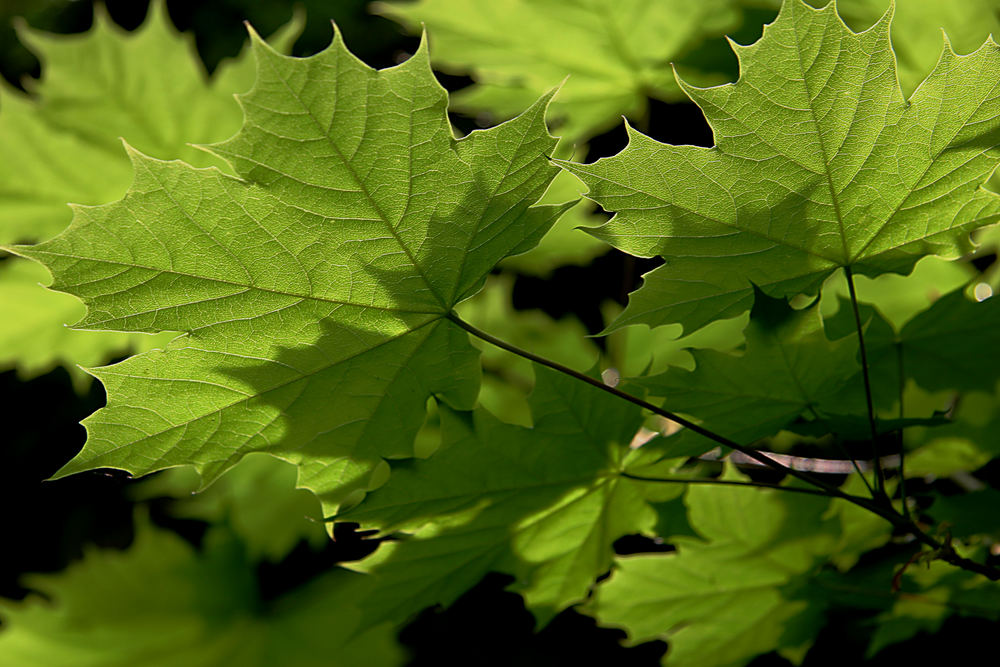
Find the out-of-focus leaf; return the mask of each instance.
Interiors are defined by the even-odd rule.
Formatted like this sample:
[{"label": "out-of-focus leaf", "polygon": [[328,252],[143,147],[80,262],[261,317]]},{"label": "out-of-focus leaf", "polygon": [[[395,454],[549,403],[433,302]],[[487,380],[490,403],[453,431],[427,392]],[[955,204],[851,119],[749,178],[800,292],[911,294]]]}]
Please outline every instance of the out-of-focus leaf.
[{"label": "out-of-focus leaf", "polygon": [[[190,144],[224,140],[239,128],[241,114],[232,94],[248,89],[253,83],[253,63],[246,53],[222,64],[209,81],[190,40],[173,30],[163,2],[154,2],[147,21],[133,33],[121,30],[97,7],[94,28],[81,35],[51,35],[25,28],[20,35],[43,62],[43,80],[30,86],[31,96],[0,86],[0,244],[45,240],[62,230],[71,218],[69,203],[93,205],[119,198],[132,182],[132,170],[121,138],[147,153],[164,159],[182,158],[197,164],[227,165]],[[173,335],[154,337],[132,334],[79,331],[66,328],[80,320],[86,310],[74,297],[52,293],[38,285],[51,282],[45,271],[14,258],[0,273],[0,302],[7,308],[0,322],[0,366],[15,367],[26,377],[45,372],[59,363],[69,368],[79,386],[91,379],[75,366],[96,366],[129,352],[142,352],[165,344]],[[301,28],[301,17],[271,38],[281,48],[288,47]]]},{"label": "out-of-focus leaf", "polygon": [[140,484],[136,493],[140,497],[167,496],[177,498],[170,508],[171,515],[181,518],[197,519],[212,523],[226,523],[241,540],[251,560],[281,561],[300,541],[305,540],[315,546],[322,546],[329,538],[323,523],[319,504],[314,495],[305,490],[295,488],[296,474],[294,466],[263,453],[247,456],[205,490],[197,492],[201,484],[197,471],[190,467],[171,468]]},{"label": "out-of-focus leaf", "polygon": [[76,667],[217,667],[221,665],[309,667],[330,666],[332,657],[344,667],[403,664],[403,654],[393,637],[396,628],[386,625],[362,629],[356,605],[370,583],[364,576],[334,569],[269,604],[259,598],[253,563],[247,560],[240,544],[223,528],[214,529],[206,538],[204,551],[197,551],[178,536],[141,522],[134,542],[126,551],[90,551],[82,561],[61,573],[28,577],[26,584],[43,595],[22,602],[0,601],[4,626],[0,631],[0,663],[20,667],[51,667],[55,664]]},{"label": "out-of-focus leaf", "polygon": [[901,593],[891,608],[877,617],[875,630],[867,653],[872,656],[886,646],[906,640],[923,631],[932,633],[937,631],[945,620],[954,614],[984,617],[996,621],[1000,620],[1000,583],[990,581],[979,575],[954,568],[938,560],[927,565],[914,565],[908,568],[901,578]]},{"label": "out-of-focus leaf", "polygon": [[[722,35],[740,25],[740,13],[735,0],[703,0],[694,3],[683,0],[597,0],[586,2],[565,2],[561,0],[423,0],[417,3],[377,3],[376,10],[416,29],[425,24],[433,41],[436,66],[446,71],[471,74],[478,83],[456,95],[454,105],[459,110],[508,118],[569,75],[567,82],[552,110],[561,136],[577,141],[611,128],[623,114],[637,119],[646,113],[647,97],[669,100],[684,98],[670,67],[706,40],[717,40],[722,48]],[[719,81],[718,71],[698,72],[699,62],[693,61],[685,71],[705,82]]]}]

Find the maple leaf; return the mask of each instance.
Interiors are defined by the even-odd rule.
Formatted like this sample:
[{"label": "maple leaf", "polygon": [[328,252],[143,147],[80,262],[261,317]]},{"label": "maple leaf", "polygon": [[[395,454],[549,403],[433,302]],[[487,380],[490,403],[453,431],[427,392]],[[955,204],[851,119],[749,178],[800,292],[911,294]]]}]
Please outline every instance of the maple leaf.
[{"label": "maple leaf", "polygon": [[453,306],[479,289],[497,260],[532,247],[566,206],[531,206],[557,171],[546,158],[556,141],[545,130],[544,111],[551,93],[511,122],[455,140],[446,116],[447,95],[432,77],[425,45],[404,65],[373,71],[348,53],[338,32],[329,50],[305,60],[284,57],[253,36],[259,76],[251,92],[239,98],[247,116],[241,133],[210,149],[229,161],[242,180],[216,170],[158,161],[131,150],[136,179],[124,200],[95,208],[78,207],[71,229],[53,240],[16,251],[45,263],[55,274],[54,288],[79,296],[89,308],[80,328],[188,332],[168,346],[93,372],[109,390],[108,406],[86,420],[88,444],[58,475],[106,465],[142,474],[179,464],[195,464],[206,484],[250,451],[263,451],[300,465],[299,482],[327,501],[326,512],[364,492],[384,457],[408,456],[431,393],[457,408],[471,408],[478,390],[479,362],[465,332],[447,318]]},{"label": "maple leaf", "polygon": [[335,567],[277,599],[264,602],[259,595],[255,564],[247,560],[239,542],[219,525],[210,530],[200,552],[172,532],[155,528],[145,520],[138,522],[135,539],[126,551],[92,550],[62,573],[26,576],[26,584],[45,598],[33,595],[23,602],[0,600],[4,628],[0,633],[0,661],[21,667],[43,667],[56,664],[89,667],[142,664],[157,667],[228,665],[314,667],[329,664],[331,652],[337,656],[337,665],[402,665],[404,653],[394,639],[395,628],[389,625],[359,628],[357,605],[372,583],[365,577]]},{"label": "maple leaf", "polygon": [[692,331],[713,320],[737,315],[749,308],[755,284],[774,297],[813,291],[834,271],[846,266],[856,273],[907,272],[923,254],[955,255],[970,248],[969,231],[1000,219],[1000,197],[980,187],[997,165],[1000,129],[1000,48],[991,40],[970,56],[957,56],[946,43],[939,63],[908,101],[900,93],[889,35],[891,11],[864,33],[852,33],[840,19],[833,3],[817,11],[800,0],[786,0],[777,18],[753,46],[733,45],[742,66],[737,83],[704,89],[682,84],[686,93],[701,107],[714,131],[717,145],[711,149],[661,144],[629,127],[629,146],[618,155],[589,164],[560,163],[591,187],[588,195],[616,216],[592,233],[632,255],[664,257],[666,264],[646,275],[644,285],[631,296],[629,306],[614,325],[680,323]]},{"label": "maple leaf", "polygon": [[[555,224],[536,247],[525,253],[508,257],[500,264],[500,268],[518,273],[547,277],[557,268],[569,265],[587,265],[596,257],[608,251],[606,244],[586,233],[583,229],[596,226],[603,222],[603,218],[595,214],[593,204],[580,198],[585,189],[581,182],[566,171],[559,171],[539,203],[548,204],[576,202]],[[577,155],[585,155],[585,148],[576,150]]]},{"label": "maple leaf", "polygon": [[396,470],[386,485],[371,493],[362,504],[336,517],[380,529],[386,533],[410,533],[402,539],[384,544],[374,555],[354,567],[373,573],[379,583],[362,606],[371,619],[404,618],[433,603],[449,604],[492,570],[512,574],[530,609],[545,623],[567,606],[584,598],[593,580],[611,566],[613,541],[624,535],[652,531],[659,519],[655,505],[680,496],[684,485],[653,484],[621,477],[621,472],[651,475],[668,473],[677,461],[663,461],[661,452],[653,447],[634,449],[628,446],[641,423],[640,409],[567,376],[536,365],[536,386],[530,398],[533,428],[505,424],[481,407],[473,413],[457,413],[442,407],[442,445],[433,457]]},{"label": "maple leaf", "polygon": [[[197,166],[213,165],[225,168],[225,163],[190,144],[221,141],[239,130],[241,113],[231,96],[248,89],[253,81],[253,62],[243,54],[235,60],[225,61],[209,80],[190,39],[174,31],[162,1],[154,4],[145,22],[132,33],[119,28],[98,6],[92,30],[79,35],[55,35],[25,28],[19,31],[20,38],[38,55],[44,68],[40,82],[25,81],[31,96],[9,88],[1,90],[0,138],[6,159],[0,163],[0,243],[29,242],[49,238],[64,229],[72,217],[67,202],[94,205],[120,198],[131,183],[132,171],[120,137],[144,153],[163,159],[179,158]],[[299,30],[298,24],[290,24],[275,37],[280,49],[294,40]]]},{"label": "maple leaf", "polygon": [[436,65],[448,72],[472,73],[478,83],[454,96],[454,108],[472,113],[485,112],[505,118],[513,115],[545,91],[571,75],[553,108],[553,116],[565,120],[559,134],[574,141],[609,129],[622,114],[638,117],[644,113],[648,96],[672,101],[683,97],[669,66],[710,37],[718,37],[739,24],[740,13],[734,0],[704,0],[695,4],[684,0],[662,0],[653,3],[642,0],[567,3],[560,0],[504,0],[500,2],[453,0],[425,0],[415,3],[376,3],[375,10],[414,28],[426,23],[433,40]]},{"label": "maple leaf", "polygon": [[[935,66],[942,48],[941,31],[946,32],[950,43],[957,52],[964,53],[974,50],[992,34],[1000,34],[1000,18],[995,0],[964,0],[960,2],[940,2],[936,0],[897,0],[893,5],[892,44],[897,63],[900,83],[905,94],[911,93]],[[856,29],[865,29],[877,22],[885,13],[890,4],[889,0],[836,0],[837,10],[847,24]],[[782,0],[743,0],[749,4],[779,9]],[[810,5],[819,6],[827,4],[821,0],[810,0]]]},{"label": "maple leaf", "polygon": [[[96,204],[120,198],[132,180],[132,170],[121,136],[142,151],[161,158],[181,157],[195,164],[226,164],[187,143],[221,141],[239,129],[240,112],[231,95],[249,88],[253,80],[253,64],[247,53],[223,63],[209,80],[190,41],[171,27],[164,3],[155,1],[144,24],[131,33],[118,28],[98,5],[92,30],[81,35],[51,35],[26,28],[19,31],[21,39],[33,49],[43,64],[43,78],[36,84],[27,81],[31,96],[6,88],[0,89],[0,146],[6,159],[0,162],[0,243],[32,242],[49,238],[64,229],[72,215],[67,203]],[[0,298],[9,311],[0,323],[0,363],[16,366],[23,375],[41,374],[59,362],[70,367],[78,387],[90,379],[74,367],[101,364],[127,350],[144,351],[166,343],[170,337],[84,332],[65,328],[82,317],[85,309],[76,299],[45,290],[37,284],[49,280],[45,270],[17,259],[0,273]],[[280,48],[288,47],[301,28],[301,16],[270,38]]]},{"label": "maple leaf", "polygon": [[[865,342],[870,360],[869,369],[876,397],[883,406],[898,402],[900,377],[909,378],[928,391],[952,390],[994,392],[1000,372],[1000,361],[983,351],[994,349],[1000,341],[1000,300],[990,298],[980,302],[967,298],[960,288],[937,299],[929,306],[898,327],[894,327],[873,307],[861,307],[866,327]],[[853,334],[855,325],[850,303],[842,300],[839,311],[829,321],[828,333],[835,339]]]},{"label": "maple leaf", "polygon": [[[49,276],[44,267],[22,259],[8,259],[0,264],[0,301],[4,308],[4,316],[0,323],[0,367],[16,367],[20,376],[30,377],[47,372],[55,363],[76,364],[91,366],[105,363],[110,355],[128,350],[144,351],[166,343],[173,336],[167,335],[150,336],[108,332],[87,332],[70,329],[65,325],[79,320],[87,310],[79,300],[69,295],[46,291],[40,284],[49,281]],[[76,366],[70,376],[75,387],[82,392],[89,385],[91,377],[82,372],[76,372]]]},{"label": "maple leaf", "polygon": [[[696,350],[691,353],[695,363],[695,370],[671,369],[661,374],[636,379],[631,382],[655,395],[664,398],[672,410],[694,416],[708,429],[738,442],[748,443],[777,432],[802,416],[824,425],[824,433],[837,428],[830,418],[846,407],[841,393],[847,393],[846,405],[848,413],[863,414],[865,407],[858,400],[861,388],[856,340],[848,338],[833,342],[827,339],[817,306],[795,312],[783,302],[758,293],[746,332],[746,350],[740,355],[713,350]],[[717,444],[685,430],[673,437],[687,446],[693,439],[701,444],[701,451],[711,450]]]},{"label": "maple leaf", "polygon": [[835,546],[840,528],[837,518],[823,518],[830,500],[739,487],[713,488],[693,486],[685,494],[690,520],[700,537],[674,537],[678,552],[660,555],[641,555],[618,558],[610,578],[598,585],[585,610],[606,625],[621,627],[628,631],[630,643],[665,638],[669,643],[666,665],[716,667],[745,664],[756,654],[776,649],[798,648],[809,641],[822,623],[823,601],[800,596],[796,591]]}]

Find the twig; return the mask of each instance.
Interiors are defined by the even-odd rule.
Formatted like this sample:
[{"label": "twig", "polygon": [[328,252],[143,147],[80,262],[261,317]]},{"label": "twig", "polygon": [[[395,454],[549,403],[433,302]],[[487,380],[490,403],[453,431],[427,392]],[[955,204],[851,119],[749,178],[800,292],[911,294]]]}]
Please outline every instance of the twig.
[{"label": "twig", "polygon": [[880,495],[885,496],[885,475],[881,465],[881,457],[878,445],[878,432],[875,417],[866,348],[863,335],[863,330],[855,288],[852,269],[848,265],[844,270],[847,281],[851,303],[855,321],[859,345],[868,419],[870,429],[873,460],[875,464],[876,488]]}]

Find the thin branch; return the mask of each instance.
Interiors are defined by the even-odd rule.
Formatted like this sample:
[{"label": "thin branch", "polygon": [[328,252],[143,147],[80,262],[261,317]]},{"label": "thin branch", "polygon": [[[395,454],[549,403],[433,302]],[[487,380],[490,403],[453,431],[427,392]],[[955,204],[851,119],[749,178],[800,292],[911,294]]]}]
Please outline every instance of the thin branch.
[{"label": "thin branch", "polygon": [[885,474],[881,464],[881,457],[878,445],[878,434],[873,403],[869,367],[858,303],[854,282],[852,269],[848,265],[844,270],[847,281],[851,303],[855,321],[860,353],[868,419],[870,429],[873,458],[875,464],[876,488],[880,495],[885,496]]},{"label": "thin branch", "polygon": [[[861,468],[858,461],[854,458],[839,439],[835,438],[834,444],[844,457],[845,460],[849,460],[854,470],[858,475],[871,496],[875,497],[875,492]],[[831,432],[834,432],[828,419],[822,417],[812,404],[807,407],[815,419],[823,421]]]},{"label": "thin branch", "polygon": [[619,476],[632,480],[648,482],[662,483],[720,485],[737,486],[772,489],[796,493],[820,496],[830,498],[829,494],[823,490],[811,488],[785,486],[777,484],[762,482],[731,480],[708,478],[686,478],[682,477],[671,478],[648,477],[625,472],[620,472]]},{"label": "thin branch", "polygon": [[495,346],[579,380],[599,389],[673,421],[706,438],[740,452],[770,468],[801,480],[812,486],[824,490],[828,496],[841,498],[865,508],[895,524],[899,524],[902,518],[891,506],[850,495],[836,487],[805,473],[786,466],[759,451],[740,444],[678,415],[606,384],[599,380],[506,342],[469,324],[452,312],[446,317],[451,321],[469,333]]},{"label": "thin branch", "polygon": [[[757,450],[789,468],[815,474],[826,474],[845,475],[859,470],[863,473],[872,470],[873,464],[866,460],[850,459],[850,454],[845,454],[845,459],[830,459],[787,455],[761,449]],[[727,456],[736,466],[763,468],[762,464],[735,451]],[[896,454],[882,456],[882,464],[885,469],[896,468],[899,462]],[[722,459],[717,450],[697,456],[699,460],[714,461]],[[871,484],[866,484],[867,489],[871,490]]]},{"label": "thin branch", "polygon": [[[936,551],[936,557],[957,567],[981,574],[994,581],[1000,580],[1000,569],[975,562],[958,555],[950,545],[940,542],[924,532],[912,521],[904,517],[889,503],[883,503],[876,499],[863,498],[849,494],[812,476],[788,467],[751,448],[744,446],[669,411],[617,389],[587,375],[506,342],[478,329],[451,312],[445,317],[469,333],[495,346],[539,364],[575,378],[592,386],[673,421],[711,440],[749,456],[770,468],[801,480],[820,490],[817,494],[841,499],[863,508],[883,518],[897,528],[913,534],[917,540]],[[881,471],[881,461],[876,457],[877,467]]]},{"label": "thin branch", "polygon": [[[899,456],[898,472],[903,516],[912,521],[911,515],[907,500],[905,476],[905,454],[904,450],[905,444],[903,427],[898,428]],[[898,400],[899,404],[898,411],[898,417],[902,423],[904,416],[905,375],[903,361],[903,350],[901,342],[895,342],[897,356],[898,374]]]}]

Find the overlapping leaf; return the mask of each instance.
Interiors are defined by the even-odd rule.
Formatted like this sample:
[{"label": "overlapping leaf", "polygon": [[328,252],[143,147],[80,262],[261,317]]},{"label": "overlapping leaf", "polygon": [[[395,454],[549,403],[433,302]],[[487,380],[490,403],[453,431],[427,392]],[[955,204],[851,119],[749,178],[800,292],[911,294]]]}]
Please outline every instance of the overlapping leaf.
[{"label": "overlapping leaf", "polygon": [[618,475],[623,471],[656,476],[671,468],[671,462],[659,462],[660,452],[645,448],[630,449],[629,444],[642,421],[638,408],[569,377],[536,366],[537,384],[530,398],[534,428],[504,424],[482,408],[471,414],[443,410],[443,443],[433,457],[395,471],[390,481],[341,518],[390,531],[412,533],[401,541],[386,544],[359,566],[374,573],[380,584],[363,606],[372,618],[403,618],[430,604],[451,602],[491,570],[515,575],[515,585],[537,617],[545,621],[570,604],[583,598],[594,579],[610,567],[613,541],[626,534],[652,531],[659,519],[652,503],[678,497],[683,486],[634,481]]},{"label": "overlapping leaf", "polygon": [[201,484],[198,473],[190,467],[170,468],[140,483],[133,495],[142,498],[174,497],[167,511],[174,517],[199,520],[215,525],[226,524],[241,541],[250,560],[280,561],[304,540],[314,547],[323,547],[329,538],[321,520],[319,504],[312,493],[295,487],[297,475],[294,466],[264,454],[251,454],[244,458],[207,489],[197,492]]},{"label": "overlapping leaf", "polygon": [[[991,35],[1000,33],[1000,7],[995,0],[963,0],[959,2],[940,2],[936,0],[895,0],[892,33],[893,47],[899,71],[900,84],[905,94],[911,93],[934,67],[942,48],[941,34],[943,29],[957,53],[967,53],[976,49]],[[866,29],[880,19],[890,5],[889,0],[837,0],[837,9],[847,24],[858,30]],[[781,0],[743,0],[746,5],[780,8]],[[814,7],[828,4],[822,0],[809,0]]]},{"label": "overlapping leaf", "polygon": [[737,487],[695,487],[688,489],[686,499],[691,523],[704,539],[677,537],[677,553],[620,557],[610,578],[598,586],[588,609],[601,623],[625,628],[632,643],[664,638],[670,644],[664,663],[673,666],[726,667],[745,664],[757,654],[774,650],[797,650],[808,645],[822,623],[823,604],[798,593],[807,576],[826,560],[837,541],[839,526],[837,520],[822,518],[830,501]]},{"label": "overlapping leaf", "polygon": [[[136,32],[123,32],[98,8],[93,29],[80,36],[51,35],[24,29],[21,36],[43,60],[43,77],[28,96],[11,89],[0,90],[0,149],[5,157],[0,163],[0,243],[40,241],[63,230],[72,217],[68,203],[97,204],[119,198],[131,183],[132,171],[121,138],[151,155],[165,159],[179,157],[197,164],[225,164],[189,143],[220,141],[239,129],[240,112],[231,95],[249,88],[253,80],[253,64],[247,53],[223,64],[209,81],[190,42],[171,28],[163,3],[154,3],[148,20]],[[65,328],[82,317],[84,310],[76,299],[42,290],[37,283],[48,281],[44,271],[18,262],[0,272],[0,301],[9,309],[0,323],[1,365],[14,366],[27,375],[48,370],[54,364],[94,366],[131,348],[140,351],[166,343],[170,337],[79,332]],[[283,48],[297,33],[297,25],[291,24],[272,39]]]},{"label": "overlapping leaf", "polygon": [[616,325],[638,322],[654,325],[678,322],[693,330],[715,319],[734,316],[750,307],[754,284],[775,297],[815,290],[823,279],[842,266],[864,274],[907,270],[925,254],[953,255],[970,247],[969,231],[999,219],[1000,197],[981,188],[997,164],[1000,135],[1000,47],[991,41],[969,56],[958,56],[947,46],[935,69],[907,101],[900,92],[889,36],[891,13],[862,34],[853,33],[840,21],[833,3],[819,11],[798,0],[786,0],[778,17],[755,45],[735,48],[742,67],[738,82],[708,89],[683,87],[702,109],[715,132],[717,146],[711,149],[661,144],[630,128],[630,144],[621,154],[589,165],[562,163],[591,187],[590,196],[617,216],[593,233],[632,255],[664,257],[667,263],[649,274]]},{"label": "overlapping leaf", "polygon": [[[906,471],[908,476],[919,477],[924,476],[945,477],[960,472],[972,472],[982,467],[1000,454],[1000,442],[994,435],[1000,427],[1000,400],[995,393],[986,395],[976,392],[963,393],[956,405],[953,401],[953,395],[946,395],[943,407],[953,409],[952,423],[929,430],[920,430],[907,432],[907,441],[913,450],[906,458]],[[912,410],[912,406],[907,405],[907,410]]]},{"label": "overlapping leaf", "polygon": [[[927,391],[951,390],[993,392],[1000,376],[1000,363],[989,351],[1000,345],[1000,302],[992,298],[978,302],[966,296],[963,290],[958,289],[936,299],[930,307],[918,313],[897,330],[875,310],[869,307],[862,308],[867,330],[865,339],[876,396],[887,406],[897,401],[900,377],[910,378]],[[836,315],[828,320],[828,332],[833,339],[853,334],[855,325],[849,301],[843,300]]]},{"label": "overlapping leaf", "polygon": [[648,2],[644,0],[571,2],[559,0],[424,0],[418,3],[378,4],[379,10],[412,26],[427,25],[433,40],[436,64],[446,70],[474,74],[477,84],[455,96],[456,109],[509,117],[569,75],[570,79],[554,108],[555,115],[564,122],[559,133],[574,140],[591,136],[613,125],[622,114],[638,117],[645,111],[648,96],[672,100],[683,97],[671,73],[671,64],[700,45],[707,38],[720,38],[727,31],[739,25],[740,15],[735,0],[705,0],[695,3],[679,0]]},{"label": "overlapping leaf", "polygon": [[213,149],[243,178],[153,159],[132,150],[136,181],[122,202],[77,210],[71,229],[50,242],[17,251],[46,263],[55,275],[55,288],[81,297],[89,307],[81,328],[188,332],[169,346],[94,372],[109,390],[108,407],[87,419],[87,446],[59,475],[100,466],[118,467],[140,474],[179,464],[194,464],[208,482],[251,451],[264,451],[299,465],[299,484],[317,492],[332,508],[362,495],[387,457],[409,456],[430,394],[461,410],[472,407],[478,388],[479,361],[464,332],[446,318],[455,304],[480,288],[496,261],[536,244],[565,206],[531,206],[557,171],[546,160],[555,142],[544,128],[545,97],[511,122],[455,141],[446,117],[447,95],[431,75],[425,47],[401,66],[375,72],[351,56],[338,33],[329,50],[308,59],[286,58],[254,38],[258,77],[252,91],[240,98],[246,117],[241,132]]},{"label": "overlapping leaf", "polygon": [[910,567],[902,577],[902,594],[895,600],[893,605],[877,617],[878,624],[872,637],[868,651],[871,656],[889,645],[909,639],[921,632],[933,633],[938,631],[945,620],[954,615],[983,617],[995,622],[1000,619],[1000,585],[985,578],[966,572],[958,571],[941,562],[935,562],[925,566]]},{"label": "overlapping leaf", "polygon": [[[593,212],[593,203],[581,200],[581,194],[586,189],[577,179],[567,172],[561,171],[553,180],[540,203],[560,203],[572,201],[578,202],[561,217],[535,248],[525,253],[507,258],[501,263],[501,268],[524,274],[546,277],[559,267],[569,265],[585,265],[608,249],[605,244],[585,232],[584,228],[597,226],[604,220]],[[576,151],[581,155],[586,151]]]},{"label": "overlapping leaf", "polygon": [[[457,312],[467,322],[507,342],[582,372],[594,367],[598,360],[600,349],[588,338],[586,329],[580,321],[570,316],[555,320],[539,310],[517,310],[511,305],[514,281],[510,275],[492,276],[484,290],[458,307]],[[484,377],[479,403],[503,421],[527,425],[532,424],[527,396],[534,381],[533,364],[527,360],[485,342],[475,341],[481,352]]]},{"label": "overlapping leaf", "polygon": [[[839,396],[849,382],[857,378],[854,394],[859,401],[847,405],[847,412],[861,414],[864,409],[856,359],[857,343],[850,338],[831,343],[826,337],[817,307],[795,312],[781,301],[759,294],[746,333],[746,351],[740,355],[710,350],[692,351],[695,362],[695,370],[671,369],[659,375],[637,379],[635,383],[656,396],[664,397],[671,410],[692,415],[711,430],[744,444],[777,432],[801,416],[817,422],[827,429],[836,428],[828,419],[844,410],[845,406]],[[704,452],[716,444],[703,439]],[[686,440],[694,434],[678,435]]]},{"label": "overlapping leaf", "polygon": [[338,665],[350,666],[403,664],[402,649],[393,641],[394,628],[388,625],[359,629],[357,604],[370,582],[360,575],[333,569],[293,592],[265,605],[258,594],[254,568],[224,528],[216,528],[207,536],[204,552],[198,552],[176,534],[155,528],[142,521],[133,544],[125,551],[95,551],[61,574],[31,576],[26,583],[46,598],[32,597],[21,603],[2,601],[3,628],[0,632],[0,663],[22,667],[134,665],[212,667],[223,665],[314,667],[331,664],[332,655]]}]

